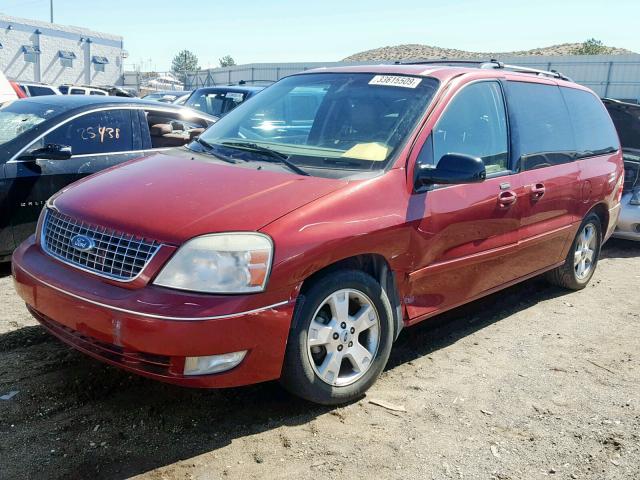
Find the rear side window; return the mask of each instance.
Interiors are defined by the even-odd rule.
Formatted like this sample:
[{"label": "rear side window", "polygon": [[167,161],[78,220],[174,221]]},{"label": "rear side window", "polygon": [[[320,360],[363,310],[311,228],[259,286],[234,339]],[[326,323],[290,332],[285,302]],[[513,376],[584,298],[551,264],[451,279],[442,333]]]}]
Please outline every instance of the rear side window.
[{"label": "rear side window", "polygon": [[31,96],[39,96],[50,95],[54,95],[55,93],[51,88],[40,86],[36,86],[30,85],[29,89]]},{"label": "rear side window", "polygon": [[560,90],[558,86],[521,82],[508,82],[509,104],[517,123],[518,155],[521,169],[528,170],[570,162],[574,160],[576,150],[570,117]]},{"label": "rear side window", "polygon": [[73,155],[111,153],[129,151],[133,148],[131,110],[107,110],[85,114],[62,125],[45,136],[44,143],[71,146]]},{"label": "rear side window", "polygon": [[445,155],[449,153],[466,154],[482,158],[488,174],[504,171],[508,169],[508,143],[507,124],[502,91],[498,82],[479,82],[465,87],[453,99],[432,131],[433,155],[436,164]]},{"label": "rear side window", "polygon": [[607,111],[598,98],[586,91],[563,87],[561,91],[571,115],[571,123],[573,128],[578,156],[590,156],[614,151],[619,148],[619,141],[615,128]]}]

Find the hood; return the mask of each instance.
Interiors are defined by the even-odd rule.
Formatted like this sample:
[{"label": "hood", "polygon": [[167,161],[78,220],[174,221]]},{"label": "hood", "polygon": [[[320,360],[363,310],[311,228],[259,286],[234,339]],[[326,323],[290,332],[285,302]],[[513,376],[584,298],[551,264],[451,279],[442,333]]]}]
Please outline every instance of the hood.
[{"label": "hood", "polygon": [[61,212],[89,223],[171,244],[179,244],[197,235],[228,231],[255,231],[297,208],[346,185],[347,181],[299,175],[265,169],[246,168],[201,160],[199,156],[155,154],[91,176],[64,189],[52,202]]},{"label": "hood", "polygon": [[619,136],[623,148],[630,149],[640,149],[640,105],[610,100],[605,100],[604,103],[612,119]]}]

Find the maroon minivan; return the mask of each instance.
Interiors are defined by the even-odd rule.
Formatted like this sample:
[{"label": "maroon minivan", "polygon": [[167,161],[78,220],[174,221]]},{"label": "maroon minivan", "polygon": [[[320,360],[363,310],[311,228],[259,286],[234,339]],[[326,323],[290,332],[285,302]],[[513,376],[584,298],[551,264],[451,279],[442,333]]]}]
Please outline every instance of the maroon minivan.
[{"label": "maroon minivan", "polygon": [[357,398],[377,380],[400,329],[543,272],[552,282],[570,289],[582,289],[594,274],[601,245],[611,234],[617,221],[624,176],[620,144],[610,117],[596,94],[554,72],[528,71],[494,62],[470,67],[419,64],[318,69],[284,78],[228,114],[189,145],[141,158],[75,183],[52,197],[41,215],[36,234],[23,243],[13,256],[15,287],[39,322],[61,340],[93,357],[147,377],[192,387],[226,387],[279,379],[288,390],[317,403],[336,404]]}]

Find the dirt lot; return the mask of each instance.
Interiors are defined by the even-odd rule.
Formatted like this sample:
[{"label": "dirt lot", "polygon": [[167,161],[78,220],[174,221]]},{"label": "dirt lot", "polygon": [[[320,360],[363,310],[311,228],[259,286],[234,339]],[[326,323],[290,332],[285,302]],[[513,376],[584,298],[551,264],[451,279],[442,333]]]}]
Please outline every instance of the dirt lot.
[{"label": "dirt lot", "polygon": [[[536,278],[404,332],[395,346],[388,368],[365,399],[342,408],[320,408],[288,396],[275,383],[224,391],[195,391],[164,385],[132,376],[71,351],[36,326],[12,290],[8,267],[0,270],[0,396],[19,391],[10,400],[0,400],[0,478],[123,478],[137,475],[150,479],[282,478],[513,479],[640,479],[640,336],[640,245],[612,240],[606,247],[592,284],[581,292],[567,293]],[[370,402],[383,400],[407,411],[393,411]]]}]

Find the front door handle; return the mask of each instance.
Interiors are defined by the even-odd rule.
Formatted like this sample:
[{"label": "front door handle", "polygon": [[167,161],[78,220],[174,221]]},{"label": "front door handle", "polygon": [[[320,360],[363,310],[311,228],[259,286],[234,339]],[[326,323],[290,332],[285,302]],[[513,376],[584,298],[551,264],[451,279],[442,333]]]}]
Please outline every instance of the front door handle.
[{"label": "front door handle", "polygon": [[508,190],[500,193],[498,197],[498,201],[501,208],[507,208],[516,203],[517,199],[516,193],[510,190]]},{"label": "front door handle", "polygon": [[537,183],[531,186],[531,193],[532,199],[537,200],[541,198],[545,193],[545,187],[543,183]]}]

